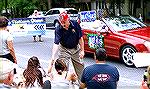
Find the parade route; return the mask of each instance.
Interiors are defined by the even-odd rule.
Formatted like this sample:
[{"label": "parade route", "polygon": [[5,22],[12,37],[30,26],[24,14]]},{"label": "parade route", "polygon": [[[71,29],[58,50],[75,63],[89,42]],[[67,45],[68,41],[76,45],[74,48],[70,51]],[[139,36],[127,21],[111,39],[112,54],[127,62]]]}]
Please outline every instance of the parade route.
[{"label": "parade route", "polygon": [[[48,64],[51,56],[51,52],[52,46],[54,35],[54,30],[47,30],[47,32],[45,36],[42,36],[42,40],[43,38],[44,42],[33,42],[33,40],[32,36],[22,37],[18,37],[14,38],[14,44],[16,55],[18,61],[18,65],[23,68],[25,68],[27,64],[28,59],[33,56],[37,56],[39,58],[41,65],[47,73]],[[116,66],[118,69],[120,74],[120,78],[118,84],[118,89],[139,89],[143,76],[144,70],[147,68],[129,68],[118,62],[113,61],[111,60],[107,60],[107,62],[108,64]],[[52,81],[53,87],[52,89],[57,89],[59,88],[57,88],[60,84],[60,87],[63,87],[58,89],[64,89],[70,88],[69,87],[69,83],[64,80],[55,74],[57,79],[57,81]],[[95,62],[93,59],[93,57],[87,55],[86,57],[85,55],[84,61],[85,67],[89,65],[94,64]],[[71,86],[73,87],[69,89],[78,89],[77,86]],[[58,82],[60,83],[57,83]],[[68,88],[65,88],[66,87]]]},{"label": "parade route", "polygon": [[[69,87],[69,82],[64,79],[64,75],[60,76],[61,75],[58,75],[55,71],[53,75],[56,75],[53,77],[57,79],[54,79],[52,82],[51,80],[52,84],[53,85],[55,85],[51,87],[54,87],[51,89],[58,89],[58,87],[61,87],[61,89],[78,89],[78,87],[76,84],[75,86],[71,85]],[[131,85],[129,86],[127,87],[132,87],[134,88],[132,89],[136,89],[133,87],[139,87],[140,87],[141,81],[136,81],[128,78],[122,77],[121,76],[118,84],[118,86],[119,88],[117,89],[130,89],[126,87],[128,83],[129,84]],[[18,57],[21,57],[27,60],[26,61],[27,63],[28,59],[32,56],[27,55],[23,55],[23,54],[16,53],[17,58]],[[46,65],[44,64],[48,65],[49,61],[45,60],[40,60],[41,64],[43,64]],[[44,69],[46,72],[48,70],[46,66]]]}]

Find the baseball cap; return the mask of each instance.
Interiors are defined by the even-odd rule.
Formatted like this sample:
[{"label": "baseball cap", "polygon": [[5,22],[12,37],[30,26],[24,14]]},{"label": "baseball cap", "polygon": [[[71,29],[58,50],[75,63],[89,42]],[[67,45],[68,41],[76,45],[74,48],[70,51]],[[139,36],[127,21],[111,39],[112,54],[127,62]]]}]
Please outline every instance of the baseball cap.
[{"label": "baseball cap", "polygon": [[60,18],[58,19],[63,20],[67,20],[69,17],[67,13],[66,12],[62,12],[62,14],[61,12],[59,16]]},{"label": "baseball cap", "polygon": [[7,59],[5,58],[0,58],[0,80],[6,79],[8,77],[8,73],[15,69],[16,68],[16,64],[15,64]]}]

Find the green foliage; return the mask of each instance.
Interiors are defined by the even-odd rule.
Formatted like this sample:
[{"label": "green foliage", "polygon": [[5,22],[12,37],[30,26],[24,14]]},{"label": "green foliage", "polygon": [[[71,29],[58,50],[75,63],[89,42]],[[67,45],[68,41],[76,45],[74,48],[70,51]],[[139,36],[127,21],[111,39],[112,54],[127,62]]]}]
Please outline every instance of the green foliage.
[{"label": "green foliage", "polygon": [[52,1],[56,3],[59,2],[64,2],[69,3],[73,3],[77,0],[54,0]]},{"label": "green foliage", "polygon": [[[77,7],[72,4],[75,3],[77,1],[81,1],[83,0],[4,0],[0,0],[0,12],[5,9],[5,8],[6,5],[9,10],[10,8],[12,12],[11,15],[12,13],[12,17],[26,17],[32,14],[35,9],[40,10],[38,11],[43,10],[45,11],[48,10],[49,7],[73,7],[71,6]],[[126,0],[96,0],[99,2],[105,2],[104,5],[104,6],[107,11],[108,12],[109,12],[108,7],[107,9],[106,3],[110,3],[114,5],[113,6],[112,8],[115,9],[115,4],[117,7],[121,7],[121,6],[124,2]],[[145,3],[149,1],[150,1],[150,0],[144,0]],[[52,6],[47,6],[50,5],[48,2],[49,1],[49,3],[51,3]],[[7,6],[6,4],[5,6],[5,1],[7,1]],[[86,3],[88,7],[89,8],[91,8],[88,5],[88,3]],[[137,1],[135,0],[128,0],[131,1]],[[90,0],[93,1],[97,1],[95,0]],[[89,10],[91,9],[87,9]],[[115,11],[114,9],[113,11]]]},{"label": "green foliage", "polygon": [[[26,17],[30,15],[28,14],[32,14],[35,9],[40,10],[46,10],[47,8],[46,9],[47,5],[47,0],[7,0],[7,4],[7,8],[11,10],[11,13],[12,17]],[[4,8],[6,5],[4,3],[6,0],[0,0],[0,11],[4,10]]]},{"label": "green foliage", "polygon": [[1,13],[4,8],[3,1],[4,0],[0,0],[0,11]]}]

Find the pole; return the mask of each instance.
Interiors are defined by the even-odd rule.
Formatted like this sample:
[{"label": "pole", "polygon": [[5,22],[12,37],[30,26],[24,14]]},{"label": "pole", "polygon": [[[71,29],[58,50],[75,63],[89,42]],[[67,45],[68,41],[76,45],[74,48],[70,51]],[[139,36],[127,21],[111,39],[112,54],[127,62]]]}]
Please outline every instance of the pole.
[{"label": "pole", "polygon": [[96,19],[98,19],[98,0],[96,0]]},{"label": "pole", "polygon": [[48,9],[51,9],[51,0],[48,0]]},{"label": "pole", "polygon": [[96,10],[98,10],[98,0],[96,0]]}]

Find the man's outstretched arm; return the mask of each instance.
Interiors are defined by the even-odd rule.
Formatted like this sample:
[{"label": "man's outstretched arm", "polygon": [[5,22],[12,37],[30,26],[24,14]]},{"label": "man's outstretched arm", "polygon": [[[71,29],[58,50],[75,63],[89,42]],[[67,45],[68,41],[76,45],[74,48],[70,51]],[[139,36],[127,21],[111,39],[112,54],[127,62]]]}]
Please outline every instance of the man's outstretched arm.
[{"label": "man's outstretched arm", "polygon": [[51,73],[53,65],[55,61],[55,55],[58,49],[58,47],[59,45],[54,43],[53,46],[51,60],[50,58],[48,69],[48,73]]}]

